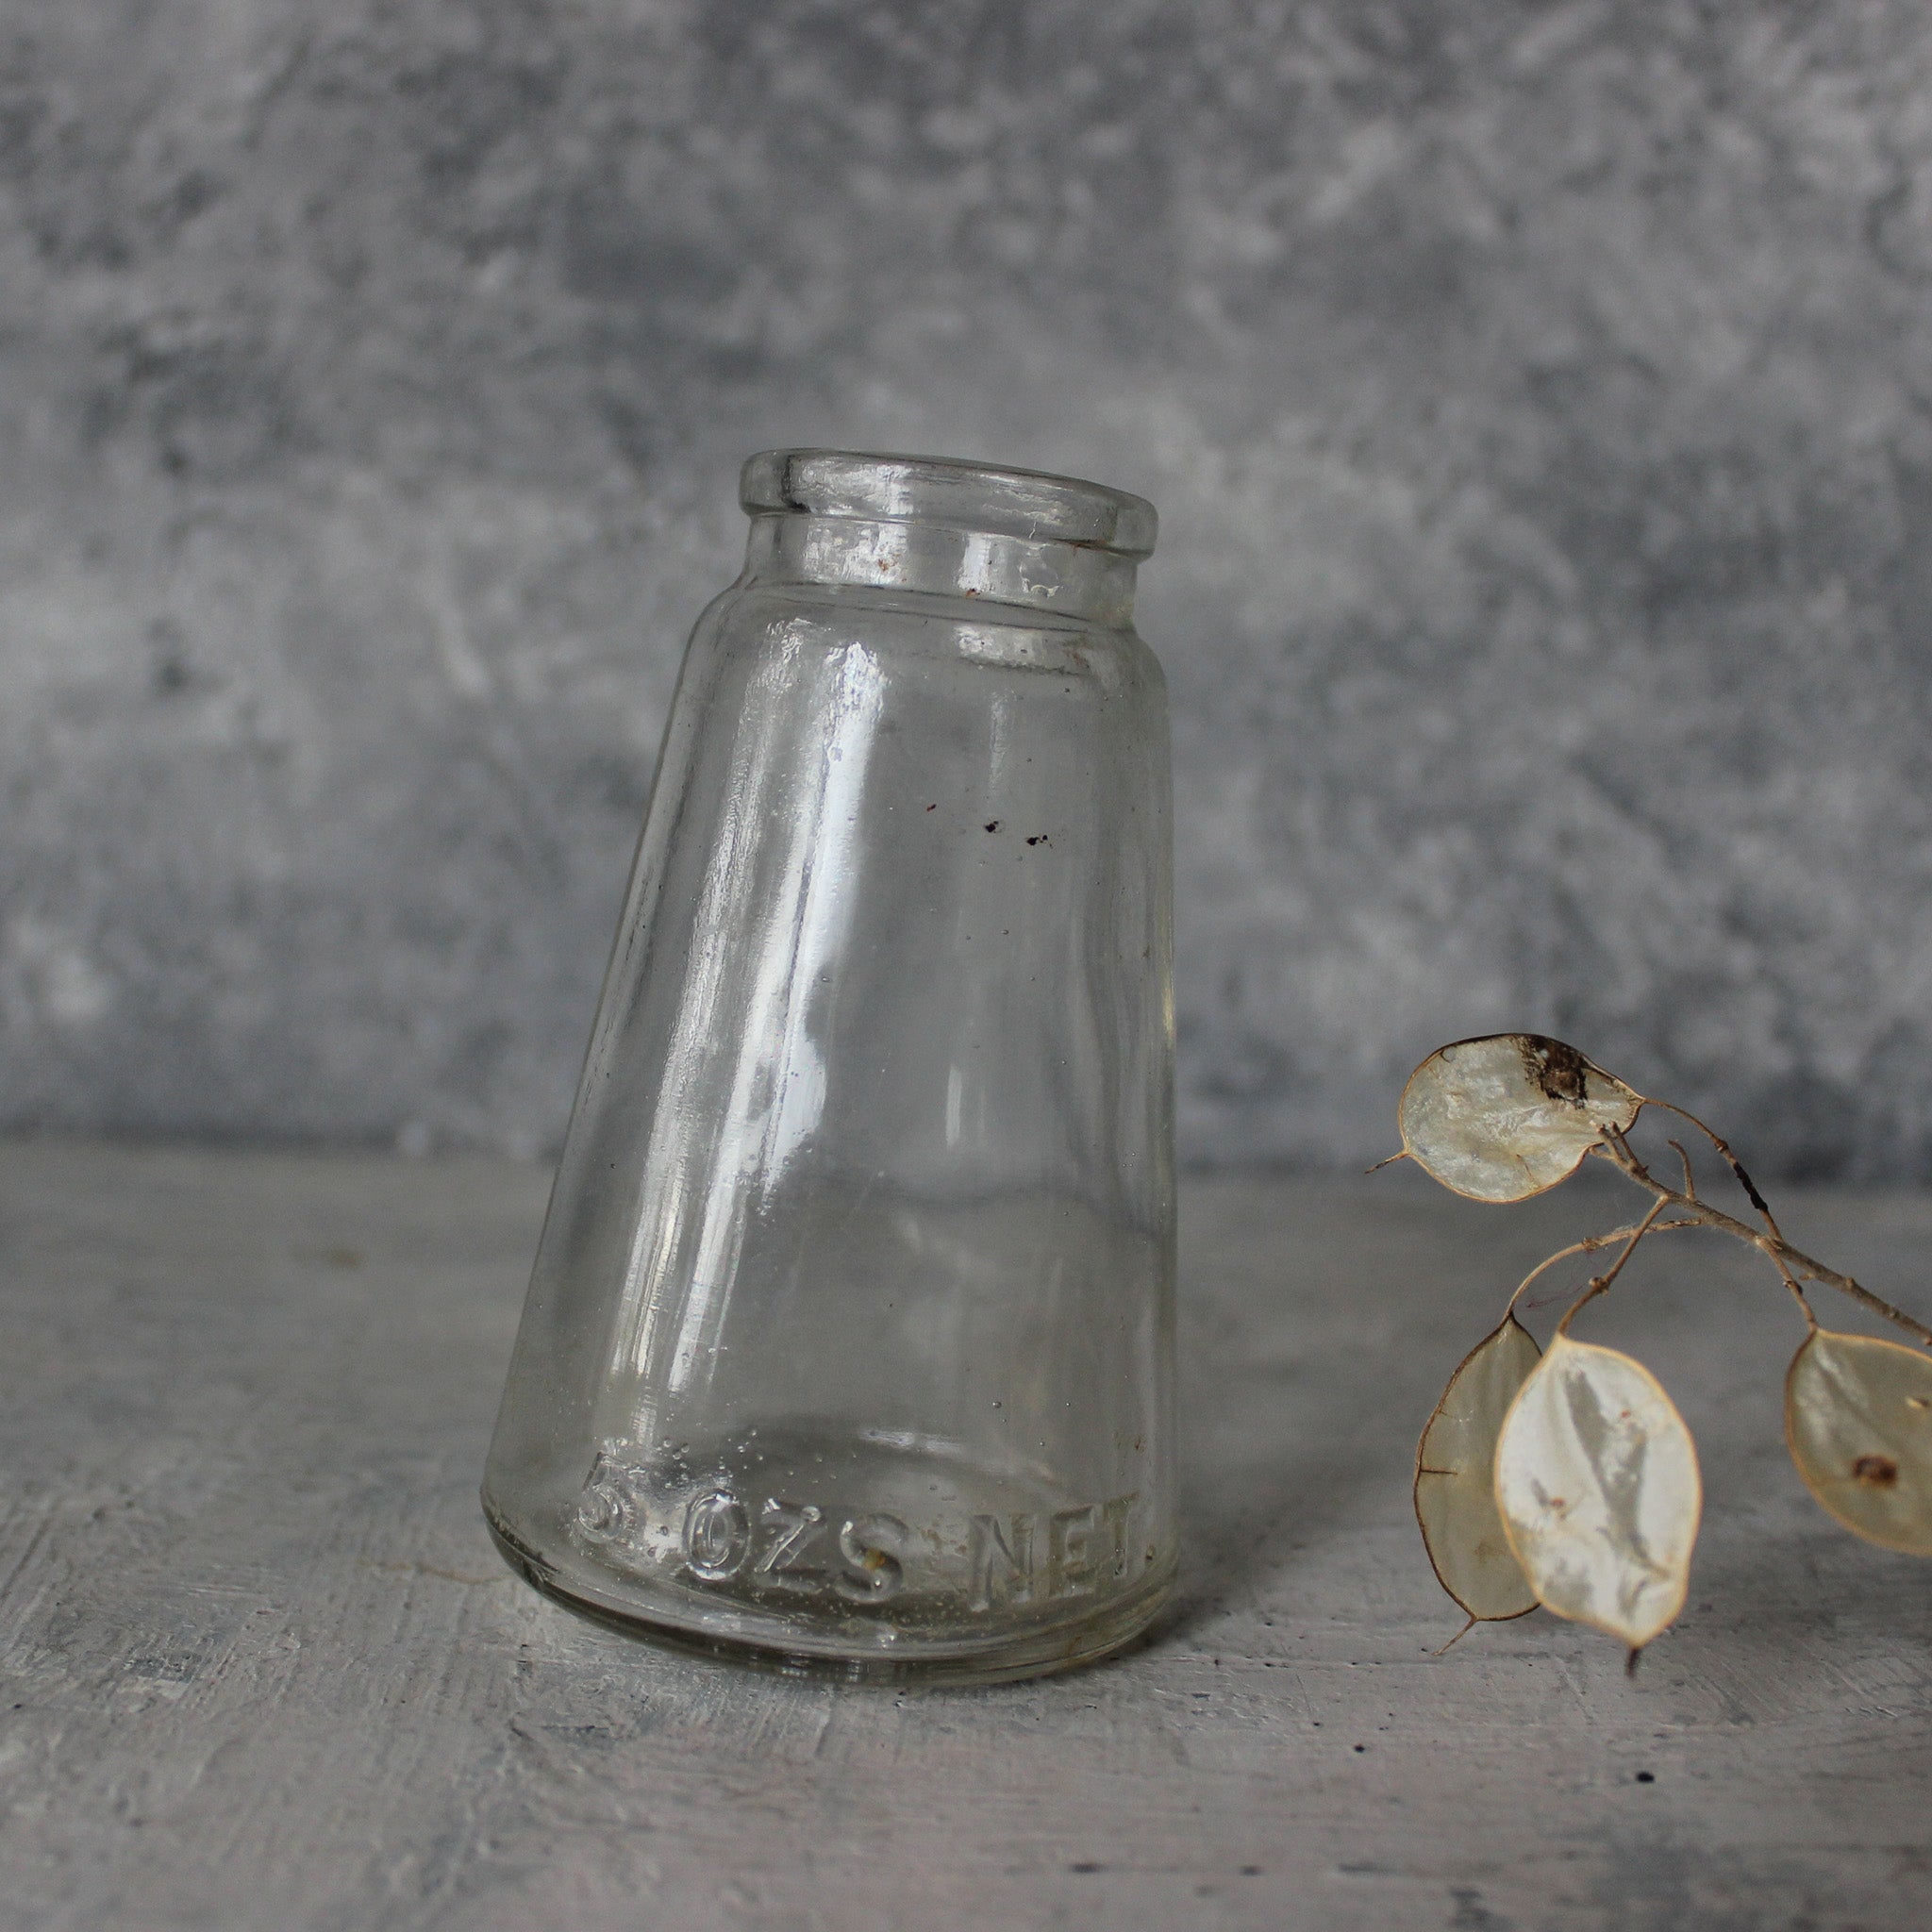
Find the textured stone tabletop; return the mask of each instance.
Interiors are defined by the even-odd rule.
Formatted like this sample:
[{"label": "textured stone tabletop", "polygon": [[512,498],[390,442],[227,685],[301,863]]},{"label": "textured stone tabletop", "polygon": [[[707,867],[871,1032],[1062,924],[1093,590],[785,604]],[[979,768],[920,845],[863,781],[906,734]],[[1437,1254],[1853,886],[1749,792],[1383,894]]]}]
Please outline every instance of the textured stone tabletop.
[{"label": "textured stone tabletop", "polygon": [[[0,1927],[659,1927],[859,1932],[898,1927],[1768,1928],[1832,1932],[1932,1924],[1932,1568],[1853,1543],[1797,1488],[1779,1441],[1779,1383],[1798,1325],[1780,1290],[1704,1237],[1636,1262],[1589,1333],[1637,1347],[1677,1394],[1704,1450],[1707,1513],[1688,1612],[1628,1679],[1611,1643],[1538,1613],[1434,1654],[1459,1620],[1430,1576],[1408,1509],[1410,1449],[1441,1381],[1544,1247],[1604,1225],[1620,1202],[1571,1190],[1515,1211],[1471,1207],[1401,1170],[1371,1181],[1215,1180],[1191,1188],[1184,1223],[1189,1561],[1177,1608],[1149,1646],[1088,1673],[986,1691],[881,1691],[776,1678],[658,1652],[574,1619],[508,1577],[486,1541],[475,1488],[546,1187],[541,1170],[493,1161],[133,1151],[32,1142],[0,1152]],[[1781,1203],[1792,1238],[1924,1311],[1932,1201],[1800,1194]]]}]

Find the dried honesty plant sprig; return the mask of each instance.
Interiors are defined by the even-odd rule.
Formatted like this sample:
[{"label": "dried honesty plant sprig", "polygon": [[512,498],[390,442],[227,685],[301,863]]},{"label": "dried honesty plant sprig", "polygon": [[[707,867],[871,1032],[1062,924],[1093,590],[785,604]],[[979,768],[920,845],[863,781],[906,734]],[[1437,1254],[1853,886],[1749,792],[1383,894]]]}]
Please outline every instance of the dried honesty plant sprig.
[{"label": "dried honesty plant sprig", "polygon": [[[1456,1042],[1428,1057],[1407,1082],[1397,1112],[1406,1158],[1458,1194],[1498,1204],[1526,1199],[1559,1184],[1592,1156],[1607,1160],[1652,1197],[1638,1223],[1574,1242],[1540,1263],[1511,1295],[1503,1322],[1458,1364],[1418,1444],[1414,1504],[1429,1557],[1443,1587],[1474,1624],[1517,1617],[1539,1605],[1613,1635],[1628,1646],[1629,1661],[1682,1610],[1702,1506],[1701,1475],[1690,1429],[1655,1375],[1627,1354],[1571,1339],[1570,1327],[1584,1306],[1610,1289],[1641,1241],[1670,1231],[1708,1227],[1741,1239],[1764,1255],[1802,1312],[1807,1331],[1786,1377],[1786,1434],[1795,1468],[1816,1500],[1845,1527],[1886,1549],[1932,1556],[1932,1327],[1792,1247],[1727,1142],[1682,1108],[1643,1096],[1565,1043],[1540,1035],[1508,1034]],[[1653,1174],[1627,1138],[1644,1107],[1676,1116],[1705,1137],[1744,1192],[1757,1224],[1721,1210],[1700,1194],[1690,1153],[1674,1138],[1681,1186]],[[1560,1261],[1613,1248],[1614,1259],[1588,1281],[1542,1353],[1513,1311],[1529,1286]],[[1822,1327],[1806,1295],[1809,1283],[1834,1290],[1913,1337],[1917,1348]]]}]

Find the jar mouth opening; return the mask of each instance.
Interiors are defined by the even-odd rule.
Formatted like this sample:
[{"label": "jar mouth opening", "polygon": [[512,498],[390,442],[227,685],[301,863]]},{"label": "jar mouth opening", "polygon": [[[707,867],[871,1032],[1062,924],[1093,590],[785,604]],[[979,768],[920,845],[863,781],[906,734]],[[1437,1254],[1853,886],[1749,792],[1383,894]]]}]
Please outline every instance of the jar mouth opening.
[{"label": "jar mouth opening", "polygon": [[960,529],[1087,547],[1126,558],[1142,559],[1154,549],[1158,520],[1153,505],[1141,497],[1083,479],[949,458],[812,449],[760,452],[747,460],[741,475],[740,503],[751,514],[798,514],[897,522],[931,522]]}]

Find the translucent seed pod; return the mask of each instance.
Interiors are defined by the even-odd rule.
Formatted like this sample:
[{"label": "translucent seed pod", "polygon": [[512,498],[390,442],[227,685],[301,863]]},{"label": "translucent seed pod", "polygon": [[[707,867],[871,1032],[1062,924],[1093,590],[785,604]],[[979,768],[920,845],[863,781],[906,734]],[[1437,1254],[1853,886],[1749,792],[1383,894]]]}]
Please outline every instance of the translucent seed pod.
[{"label": "translucent seed pod", "polygon": [[1797,1471],[1815,1498],[1839,1522],[1871,1542],[1903,1553],[1932,1556],[1932,1357],[1924,1350],[1820,1327],[1812,1332],[1793,1358],[1786,1383],[1786,1436]]},{"label": "translucent seed pod", "polygon": [[1445,1591],[1476,1621],[1506,1620],[1525,1614],[1538,1601],[1510,1545],[1495,1500],[1494,1461],[1501,1425],[1519,1391],[1541,1358],[1536,1341],[1511,1314],[1466,1357],[1452,1377],[1420,1441],[1414,1490],[1415,1509],[1431,1562]]},{"label": "translucent seed pod", "polygon": [[1519,1202],[1565,1180],[1607,1133],[1627,1131],[1643,1104],[1641,1096],[1562,1042],[1532,1034],[1508,1034],[1471,1040],[1444,1046],[1419,1065],[1405,1087],[1397,1115],[1405,1151],[1442,1185],[1472,1198],[1497,1203]]},{"label": "translucent seed pod", "polygon": [[1670,1624],[1683,1608],[1701,1511],[1701,1481],[1694,1446],[1687,1425],[1656,1378],[1628,1355],[1558,1335],[1518,1395],[1500,1432],[1495,1465],[1496,1503],[1516,1556],[1543,1607],[1641,1648]]}]

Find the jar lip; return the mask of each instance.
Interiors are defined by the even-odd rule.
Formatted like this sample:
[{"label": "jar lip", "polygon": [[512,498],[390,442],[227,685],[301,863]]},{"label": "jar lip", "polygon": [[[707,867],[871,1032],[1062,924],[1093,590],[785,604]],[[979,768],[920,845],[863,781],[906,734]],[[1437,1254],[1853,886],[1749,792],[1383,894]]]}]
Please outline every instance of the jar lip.
[{"label": "jar lip", "polygon": [[1158,521],[1153,505],[1140,496],[1079,478],[950,458],[815,449],[780,449],[754,455],[741,474],[740,503],[750,513],[792,513],[884,521],[929,521],[975,531],[1092,548],[1128,558],[1144,558],[1154,549]]}]

